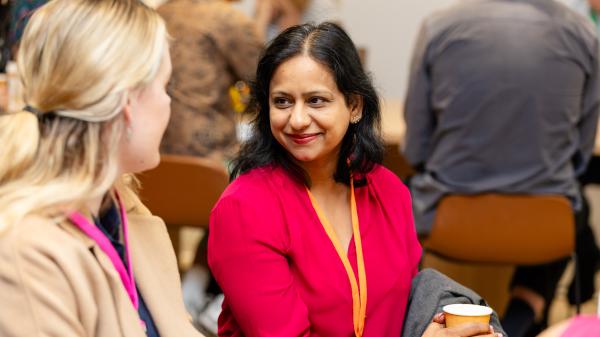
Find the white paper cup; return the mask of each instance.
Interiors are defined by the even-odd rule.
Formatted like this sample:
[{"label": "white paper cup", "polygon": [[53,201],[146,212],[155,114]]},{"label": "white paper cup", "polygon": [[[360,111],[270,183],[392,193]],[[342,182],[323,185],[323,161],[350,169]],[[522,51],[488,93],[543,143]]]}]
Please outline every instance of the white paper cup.
[{"label": "white paper cup", "polygon": [[492,312],[491,308],[484,306],[469,304],[451,304],[443,307],[442,309],[445,314],[446,327],[452,327],[468,323],[476,322],[480,323],[489,324]]}]

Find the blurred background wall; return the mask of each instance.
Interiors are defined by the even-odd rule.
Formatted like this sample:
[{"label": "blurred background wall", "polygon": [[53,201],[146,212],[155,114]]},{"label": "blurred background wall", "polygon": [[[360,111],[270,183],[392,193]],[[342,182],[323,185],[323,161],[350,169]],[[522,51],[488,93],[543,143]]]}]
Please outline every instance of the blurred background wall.
[{"label": "blurred background wall", "polygon": [[403,99],[407,86],[408,68],[413,47],[420,24],[423,18],[431,12],[449,5],[458,0],[428,0],[424,1],[412,0],[340,0],[342,23],[358,46],[366,48],[367,52],[367,67],[373,73],[375,82],[383,97],[388,98]]}]

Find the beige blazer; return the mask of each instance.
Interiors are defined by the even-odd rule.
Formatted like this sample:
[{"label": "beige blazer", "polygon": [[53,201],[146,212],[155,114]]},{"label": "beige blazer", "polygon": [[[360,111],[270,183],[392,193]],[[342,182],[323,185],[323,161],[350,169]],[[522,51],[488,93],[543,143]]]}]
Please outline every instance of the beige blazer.
[{"label": "beige blazer", "polygon": [[[46,218],[28,217],[23,222],[0,235],[0,337],[49,336],[64,337],[81,336],[112,337],[146,337],[138,316],[112,263],[96,243],[67,221],[56,223]],[[151,313],[161,337],[198,337],[202,335],[194,329],[184,308],[175,255],[164,224],[160,218],[154,216],[136,199],[126,203],[129,222],[129,235],[132,264],[138,288]]]}]

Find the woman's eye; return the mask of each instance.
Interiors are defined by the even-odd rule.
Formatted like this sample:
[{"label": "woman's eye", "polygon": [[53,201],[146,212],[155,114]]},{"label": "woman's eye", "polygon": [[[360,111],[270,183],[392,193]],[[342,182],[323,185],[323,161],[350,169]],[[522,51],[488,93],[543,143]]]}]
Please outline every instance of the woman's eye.
[{"label": "woman's eye", "polygon": [[284,97],[277,97],[273,99],[273,103],[276,107],[281,108],[285,108],[290,106],[291,104],[290,100]]},{"label": "woman's eye", "polygon": [[308,101],[309,104],[314,107],[318,107],[323,106],[326,102],[326,100],[324,98],[320,97],[310,97]]}]

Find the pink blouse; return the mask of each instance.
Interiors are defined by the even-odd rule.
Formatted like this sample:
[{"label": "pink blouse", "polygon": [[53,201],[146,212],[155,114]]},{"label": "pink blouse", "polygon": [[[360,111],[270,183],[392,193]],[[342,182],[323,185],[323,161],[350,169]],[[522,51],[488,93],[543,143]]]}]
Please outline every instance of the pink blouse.
[{"label": "pink blouse", "polygon": [[566,337],[585,337],[600,336],[600,318],[592,316],[578,316],[571,321],[567,328],[561,336]]},{"label": "pink blouse", "polygon": [[[224,192],[211,214],[208,258],[210,267],[225,295],[223,310],[219,318],[219,336],[271,336],[284,337],[301,336],[346,337],[353,336],[352,296],[347,274],[340,259],[314,211],[304,186],[293,179],[281,168],[270,166],[253,170],[237,178]],[[368,294],[364,337],[400,336],[412,279],[416,273],[421,251],[414,228],[409,191],[393,173],[381,166],[376,166],[366,177],[367,184],[355,189],[366,271]],[[357,271],[354,239],[349,244],[347,254],[356,275]]]}]

